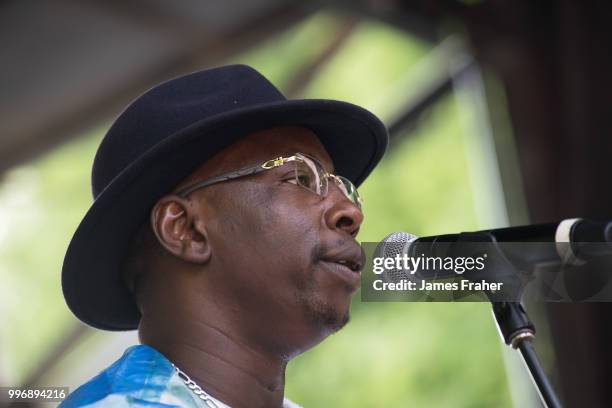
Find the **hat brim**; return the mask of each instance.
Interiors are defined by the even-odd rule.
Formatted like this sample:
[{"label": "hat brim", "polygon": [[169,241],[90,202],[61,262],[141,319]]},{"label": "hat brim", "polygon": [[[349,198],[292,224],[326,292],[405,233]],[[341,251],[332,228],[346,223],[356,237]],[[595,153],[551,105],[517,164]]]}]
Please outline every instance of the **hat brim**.
[{"label": "hat brim", "polygon": [[64,261],[62,272],[62,286],[65,299],[72,312],[85,323],[99,329],[118,331],[137,329],[140,313],[122,278],[122,262],[130,241],[137,228],[146,220],[154,203],[209,158],[248,134],[263,129],[286,125],[304,126],[315,132],[333,160],[336,172],[358,185],[366,178],[383,156],[388,138],[386,129],[378,118],[363,108],[344,102],[329,100],[287,100],[234,111],[197,122],[158,143],[119,174],[100,194],[89,209],[70,242]]}]

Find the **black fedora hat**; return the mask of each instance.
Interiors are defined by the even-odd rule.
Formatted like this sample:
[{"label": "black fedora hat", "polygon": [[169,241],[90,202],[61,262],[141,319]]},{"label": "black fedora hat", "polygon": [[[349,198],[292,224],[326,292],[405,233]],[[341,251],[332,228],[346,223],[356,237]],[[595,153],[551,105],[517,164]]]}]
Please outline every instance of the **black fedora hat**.
[{"label": "black fedora hat", "polygon": [[116,120],[103,139],[95,157],[92,174],[92,187],[94,202],[77,229],[68,247],[62,270],[62,284],[64,296],[69,307],[80,320],[94,327],[107,330],[131,330],[137,328],[140,314],[122,278],[122,261],[133,234],[147,218],[154,203],[209,158],[250,133],[272,127],[286,125],[304,126],[316,133],[333,160],[337,173],[346,177],[358,185],[365,179],[382,157],[387,144],[387,132],[380,120],[365,109],[348,103],[330,100],[288,100],[265,78],[252,68],[242,65],[232,65],[198,72],[171,80],[151,89],[132,102]]}]

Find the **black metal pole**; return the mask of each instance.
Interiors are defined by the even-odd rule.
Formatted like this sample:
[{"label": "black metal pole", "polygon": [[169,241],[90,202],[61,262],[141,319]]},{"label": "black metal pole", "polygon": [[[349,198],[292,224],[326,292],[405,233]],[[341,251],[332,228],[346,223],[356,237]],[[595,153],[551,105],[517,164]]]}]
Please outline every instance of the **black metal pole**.
[{"label": "black metal pole", "polygon": [[518,349],[531,375],[532,379],[545,406],[551,408],[555,408],[562,407],[545,373],[542,368],[536,353],[530,340],[522,340],[518,345]]},{"label": "black metal pole", "polygon": [[516,302],[492,302],[493,312],[501,335],[506,344],[518,349],[528,369],[535,386],[545,407],[550,408],[560,408],[561,405],[546,375],[532,346],[531,341],[535,336],[535,327],[530,321],[524,309],[520,303]]}]

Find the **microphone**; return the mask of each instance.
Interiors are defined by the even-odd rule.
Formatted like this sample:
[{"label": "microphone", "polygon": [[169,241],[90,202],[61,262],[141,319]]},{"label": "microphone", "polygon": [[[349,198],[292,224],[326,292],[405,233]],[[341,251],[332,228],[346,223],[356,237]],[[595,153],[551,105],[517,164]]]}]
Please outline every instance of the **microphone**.
[{"label": "microphone", "polygon": [[[385,237],[376,248],[374,256],[385,258],[429,256],[443,257],[454,251],[455,256],[461,252],[461,248],[474,250],[480,242],[482,248],[490,243],[503,252],[504,256],[515,264],[525,268],[539,264],[553,262],[574,265],[580,265],[593,258],[612,254],[612,221],[597,221],[576,218],[554,223],[520,226],[444,235],[421,237],[405,232],[394,232]],[[414,280],[415,276],[422,279],[456,277],[458,273],[439,269],[434,271],[412,270],[399,267],[386,268],[383,279],[389,282],[396,282],[402,279]],[[517,243],[512,245],[503,243]]]}]

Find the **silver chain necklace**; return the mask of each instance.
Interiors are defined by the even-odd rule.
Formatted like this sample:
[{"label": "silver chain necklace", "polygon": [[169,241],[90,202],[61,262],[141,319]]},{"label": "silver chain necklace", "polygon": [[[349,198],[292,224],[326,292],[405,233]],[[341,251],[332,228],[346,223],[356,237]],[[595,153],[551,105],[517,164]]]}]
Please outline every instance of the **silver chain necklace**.
[{"label": "silver chain necklace", "polygon": [[209,408],[220,408],[218,404],[214,401],[213,401],[212,397],[208,394],[197,384],[185,373],[176,366],[177,365],[172,364],[180,378],[184,381],[188,388],[192,390],[200,399],[204,401]]}]

